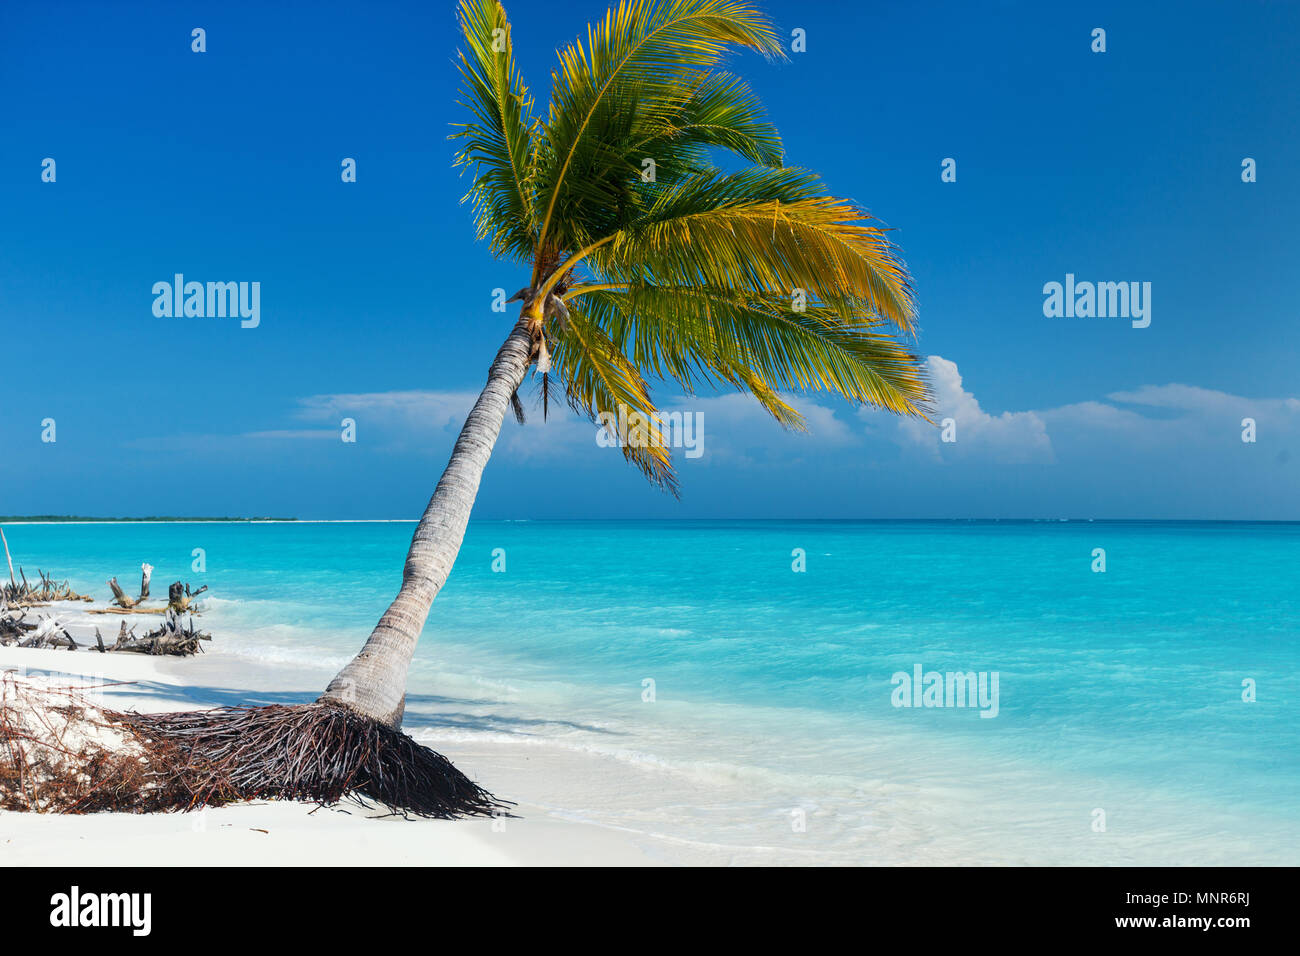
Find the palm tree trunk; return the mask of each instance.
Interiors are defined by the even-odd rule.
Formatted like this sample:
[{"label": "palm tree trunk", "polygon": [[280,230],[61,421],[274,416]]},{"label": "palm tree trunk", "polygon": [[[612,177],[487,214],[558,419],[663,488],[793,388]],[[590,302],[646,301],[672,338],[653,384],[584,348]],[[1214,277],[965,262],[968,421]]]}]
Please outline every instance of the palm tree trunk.
[{"label": "palm tree trunk", "polygon": [[488,381],[459,434],[449,462],[414,533],[405,564],[401,589],[357,656],[336,675],[319,701],[340,704],[358,713],[394,727],[401,726],[408,668],[432,603],[448,577],[459,550],[484,469],[491,454],[513,394],[522,383],[531,353],[531,339],[526,320],[521,319],[500,349],[490,369]]}]

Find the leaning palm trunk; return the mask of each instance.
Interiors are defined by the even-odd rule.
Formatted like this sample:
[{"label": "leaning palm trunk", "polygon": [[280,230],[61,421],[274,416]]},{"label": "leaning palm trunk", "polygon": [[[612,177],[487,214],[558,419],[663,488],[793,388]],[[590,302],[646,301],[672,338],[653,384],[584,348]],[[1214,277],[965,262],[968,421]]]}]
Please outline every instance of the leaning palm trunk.
[{"label": "leaning palm trunk", "polygon": [[360,653],[333,678],[320,701],[339,704],[357,713],[396,728],[402,724],[408,667],[432,604],[447,579],[461,545],[483,471],[492,452],[512,396],[521,385],[530,359],[532,339],[525,320],[521,320],[503,345],[492,364],[486,385],[471,411],[454,446],[451,458],[413,535],[398,596],[382,616]]},{"label": "leaning palm trunk", "polygon": [[510,806],[475,784],[443,757],[401,732],[407,670],[434,598],[448,577],[460,546],[481,478],[506,413],[531,361],[537,317],[531,314],[517,324],[493,361],[486,385],[461,430],[448,465],[412,538],[399,593],[357,656],[331,682],[324,694],[313,704],[253,708],[235,707],[175,714],[106,713],[109,718],[130,729],[144,743],[153,776],[166,782],[167,790],[155,809],[186,809],[244,799],[278,798],[312,800],[331,805],[347,795],[376,802],[399,812],[446,818],[503,812]]}]

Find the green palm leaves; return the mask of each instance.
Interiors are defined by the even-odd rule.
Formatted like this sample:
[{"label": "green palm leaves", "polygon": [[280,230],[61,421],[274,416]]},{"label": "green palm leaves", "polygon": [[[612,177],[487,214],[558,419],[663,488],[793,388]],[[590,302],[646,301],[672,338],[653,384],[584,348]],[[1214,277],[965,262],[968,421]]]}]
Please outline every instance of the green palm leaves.
[{"label": "green palm leaves", "polygon": [[505,12],[498,2],[462,3],[460,15],[467,50],[460,53],[459,69],[462,75],[463,104],[472,112],[475,121],[463,125],[459,136],[464,142],[457,162],[472,164],[477,174],[471,194],[477,218],[479,238],[490,238],[494,253],[522,259],[531,254],[535,204],[531,181],[535,160],[532,100],[514,64]]},{"label": "green palm leaves", "polygon": [[[686,390],[721,382],[750,393],[785,426],[801,427],[801,418],[779,393],[791,390],[823,390],[905,415],[923,415],[929,392],[918,360],[895,335],[914,333],[914,307],[907,271],[883,229],[857,206],[830,196],[814,173],[783,167],[781,141],[747,84],[718,66],[733,47],[779,57],[781,49],[768,21],[749,5],[733,0],[624,0],[560,54],[545,119],[533,116],[533,102],[514,63],[509,22],[498,0],[461,0],[463,96],[472,120],[460,126],[458,162],[473,172],[471,191],[479,232],[497,254],[533,267],[524,309],[574,408],[592,418],[624,408],[659,419],[644,374],[673,380]],[[624,454],[655,482],[675,487],[667,449],[624,445]],[[738,173],[723,173],[709,159],[719,149],[750,165]]]}]

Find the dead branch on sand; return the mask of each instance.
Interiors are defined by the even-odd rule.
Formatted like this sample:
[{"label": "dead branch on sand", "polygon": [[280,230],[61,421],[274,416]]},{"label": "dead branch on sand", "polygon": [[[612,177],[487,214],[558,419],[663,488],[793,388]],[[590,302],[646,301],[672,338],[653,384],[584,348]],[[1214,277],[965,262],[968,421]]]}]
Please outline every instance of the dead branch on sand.
[{"label": "dead branch on sand", "polygon": [[76,650],[79,646],[63,624],[52,616],[43,615],[37,623],[31,636],[18,642],[18,647],[33,648],[66,648],[70,650]]},{"label": "dead branch on sand", "polygon": [[56,601],[93,601],[92,597],[79,594],[72,589],[67,580],[58,582],[38,568],[39,586],[31,584],[26,578],[24,570],[21,566],[17,571],[22,583],[14,581],[9,584],[0,585],[0,598],[12,608],[44,606]]},{"label": "dead branch on sand", "polygon": [[28,582],[21,565],[17,575],[23,579],[20,585],[15,577],[13,562],[2,527],[0,529],[0,543],[2,543],[8,570],[9,584],[0,583],[0,602],[6,603],[11,607],[33,607],[51,603],[55,601],[93,601],[90,596],[81,595],[72,590],[67,580],[57,583],[38,568],[41,584],[39,588],[35,587]]},{"label": "dead branch on sand", "polygon": [[9,646],[16,643],[29,631],[33,630],[37,627],[37,623],[29,623],[25,620],[26,616],[26,610],[10,610],[4,598],[0,596],[0,646]]},{"label": "dead branch on sand", "polygon": [[0,600],[0,646],[14,646],[33,648],[48,648],[65,647],[70,650],[75,650],[79,646],[61,622],[49,615],[42,615],[37,621],[29,622],[26,618],[26,610],[11,611],[3,600]]},{"label": "dead branch on sand", "polygon": [[179,613],[190,611],[197,613],[198,609],[194,603],[198,596],[207,590],[207,584],[195,590],[191,590],[190,584],[177,581],[172,583],[169,587],[168,606],[169,610]]},{"label": "dead branch on sand", "polygon": [[139,596],[135,598],[128,597],[119,585],[115,576],[107,582],[114,596],[111,604],[127,610],[135,608],[150,598],[150,581],[153,567],[147,563],[143,563],[141,567],[142,571],[141,586]]},{"label": "dead branch on sand", "polygon": [[211,641],[211,635],[197,630],[194,626],[192,616],[186,624],[173,611],[168,611],[164,620],[159,627],[141,637],[135,637],[134,626],[128,630],[126,622],[122,620],[117,641],[113,646],[107,648],[97,627],[95,631],[96,642],[100,652],[135,652],[155,655],[188,656],[202,652],[201,641]]}]

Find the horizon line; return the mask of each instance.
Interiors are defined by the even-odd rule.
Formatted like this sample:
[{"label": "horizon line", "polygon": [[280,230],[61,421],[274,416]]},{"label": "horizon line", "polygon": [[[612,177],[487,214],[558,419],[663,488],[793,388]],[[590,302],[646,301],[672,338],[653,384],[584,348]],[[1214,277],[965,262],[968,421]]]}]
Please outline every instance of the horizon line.
[{"label": "horizon line", "polygon": [[[851,517],[642,517],[625,518],[580,517],[502,518],[471,518],[470,521],[505,523],[557,522],[780,522],[835,523],[1013,523],[1054,524],[1077,523],[1156,523],[1245,524],[1300,524],[1300,519],[1179,518],[1055,517]],[[418,523],[421,518],[369,518],[347,519],[309,518],[136,518],[79,516],[64,519],[43,517],[32,519],[16,516],[0,518],[0,525],[23,526],[51,525],[154,524],[315,524]]]}]

